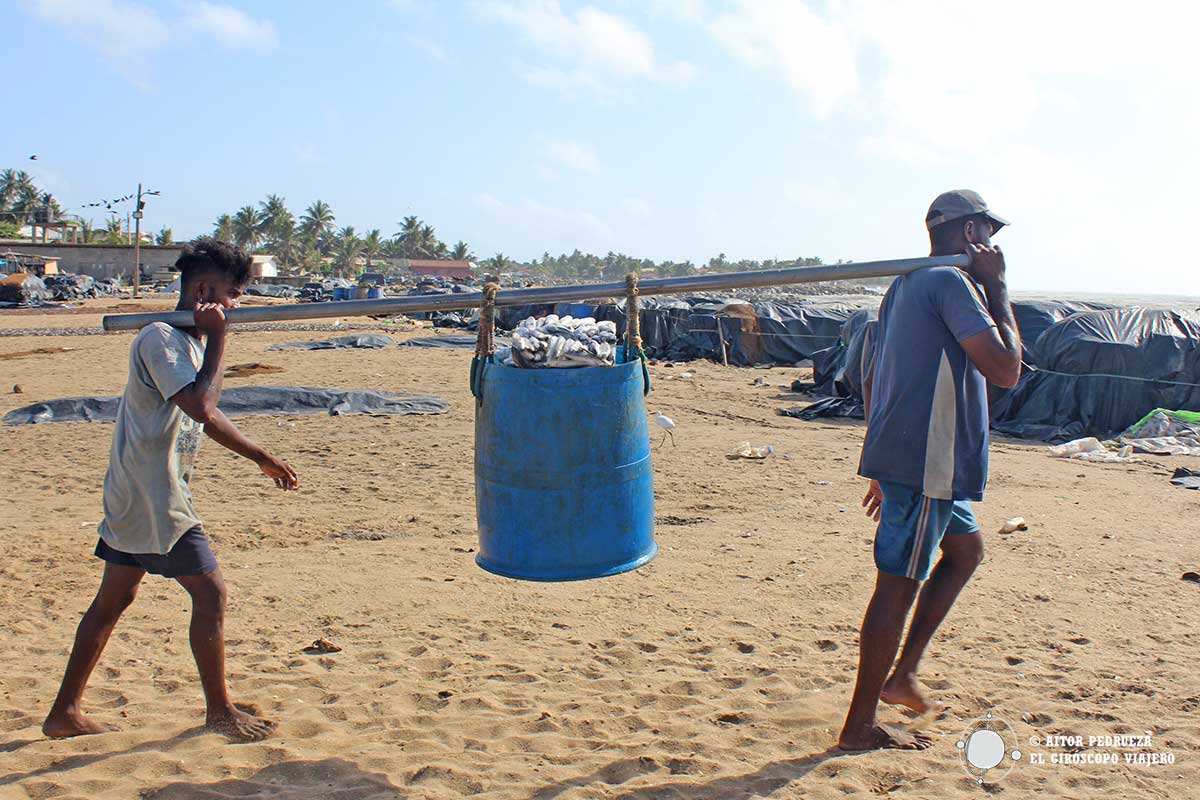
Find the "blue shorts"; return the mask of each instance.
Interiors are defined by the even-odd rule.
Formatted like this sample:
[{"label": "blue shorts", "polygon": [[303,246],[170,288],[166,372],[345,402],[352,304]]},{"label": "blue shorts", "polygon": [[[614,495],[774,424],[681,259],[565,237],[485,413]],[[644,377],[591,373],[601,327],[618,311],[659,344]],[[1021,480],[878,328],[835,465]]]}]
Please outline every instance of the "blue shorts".
[{"label": "blue shorts", "polygon": [[207,536],[199,526],[186,531],[167,554],[141,554],[127,553],[113,548],[100,538],[95,549],[95,555],[108,563],[140,568],[149,573],[171,578],[206,574],[216,569],[218,565]]},{"label": "blue shorts", "polygon": [[945,534],[965,534],[977,532],[979,527],[969,501],[942,500],[930,498],[906,486],[880,481],[883,497],[880,522],[877,529],[874,546],[875,561],[879,571],[920,581],[926,580],[931,572],[934,556]]}]

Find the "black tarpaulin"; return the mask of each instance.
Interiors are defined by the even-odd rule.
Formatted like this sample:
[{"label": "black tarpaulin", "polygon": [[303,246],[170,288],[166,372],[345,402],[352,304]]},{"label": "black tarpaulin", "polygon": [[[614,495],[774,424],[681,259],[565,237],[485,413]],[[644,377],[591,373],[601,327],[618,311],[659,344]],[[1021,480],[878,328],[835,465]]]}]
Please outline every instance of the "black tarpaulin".
[{"label": "black tarpaulin", "polygon": [[305,350],[316,350],[349,348],[368,349],[379,349],[394,344],[394,340],[387,336],[378,334],[354,334],[328,339],[281,343],[271,345],[268,350],[300,349]]},{"label": "black tarpaulin", "polygon": [[[228,388],[221,395],[219,407],[230,418],[254,415],[294,416],[318,413],[331,415],[352,414],[385,415],[440,414],[448,410],[449,405],[438,397],[400,392],[261,385]],[[118,396],[56,398],[16,409],[5,415],[3,420],[6,425],[16,425],[68,421],[88,421],[111,422],[116,420],[120,401]]]},{"label": "black tarpaulin", "polygon": [[1084,436],[1113,437],[1157,407],[1200,411],[1200,319],[1170,311],[1135,308],[1122,308],[1078,313],[1046,329],[1033,346],[1038,368],[1026,370],[1016,388],[994,395],[991,406],[992,427],[1001,433],[1059,443]]},{"label": "black tarpaulin", "polygon": [[249,295],[279,298],[292,298],[297,296],[297,290],[291,286],[279,284],[251,284],[245,288],[245,294]]},{"label": "black tarpaulin", "polygon": [[[638,303],[643,347],[649,357],[676,360],[707,358],[739,366],[755,366],[764,364],[793,365],[837,341],[842,324],[857,308],[842,304],[756,302],[696,297],[642,297]],[[625,302],[598,306],[595,313],[597,320],[614,320],[622,337],[625,329]]]},{"label": "black tarpaulin", "polygon": [[[477,337],[473,335],[445,335],[433,337],[416,337],[400,342],[399,347],[418,347],[475,349],[477,342]],[[494,342],[497,348],[511,345],[511,340],[505,337],[495,337]]]},{"label": "black tarpaulin", "polygon": [[1116,308],[1113,306],[1100,303],[1068,301],[1040,300],[1038,301],[1024,301],[1012,303],[1014,318],[1022,338],[1023,359],[1026,364],[1037,365],[1037,358],[1034,349],[1037,340],[1045,330],[1075,313]]}]

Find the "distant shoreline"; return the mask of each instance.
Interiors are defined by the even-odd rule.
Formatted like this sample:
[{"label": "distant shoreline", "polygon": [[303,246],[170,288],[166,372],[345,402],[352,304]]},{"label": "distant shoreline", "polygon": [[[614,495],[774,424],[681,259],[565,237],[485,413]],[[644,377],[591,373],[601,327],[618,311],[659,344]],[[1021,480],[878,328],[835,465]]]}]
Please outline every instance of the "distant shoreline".
[{"label": "distant shoreline", "polygon": [[1023,301],[1070,301],[1104,303],[1120,306],[1137,306],[1156,309],[1166,309],[1195,314],[1200,308],[1200,296],[1122,293],[1105,293],[1050,291],[1015,291],[1011,293],[1012,300]]}]

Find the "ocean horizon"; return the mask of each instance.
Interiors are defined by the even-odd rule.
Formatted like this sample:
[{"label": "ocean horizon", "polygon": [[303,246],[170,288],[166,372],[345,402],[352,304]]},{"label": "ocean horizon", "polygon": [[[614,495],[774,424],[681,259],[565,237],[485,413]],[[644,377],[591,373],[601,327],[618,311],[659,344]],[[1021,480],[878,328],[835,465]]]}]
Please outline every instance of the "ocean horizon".
[{"label": "ocean horizon", "polygon": [[1014,291],[1009,294],[1014,301],[1071,301],[1101,303],[1119,306],[1139,306],[1155,309],[1168,309],[1182,313],[1195,314],[1200,313],[1200,296],[1192,295],[1174,295],[1142,293],[1106,293],[1071,291]]}]

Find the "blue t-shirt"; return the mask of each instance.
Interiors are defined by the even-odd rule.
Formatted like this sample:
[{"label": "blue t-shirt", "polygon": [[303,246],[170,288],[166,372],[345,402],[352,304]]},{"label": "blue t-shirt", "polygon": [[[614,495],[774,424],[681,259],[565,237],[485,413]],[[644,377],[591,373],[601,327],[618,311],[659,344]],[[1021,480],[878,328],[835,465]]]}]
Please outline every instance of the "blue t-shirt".
[{"label": "blue t-shirt", "polygon": [[901,484],[936,500],[982,500],[987,477],[989,423],[986,380],[972,363],[958,342],[995,326],[979,288],[965,272],[952,267],[924,268],[895,279],[883,300],[876,329],[868,427],[858,472],[864,477]]}]

